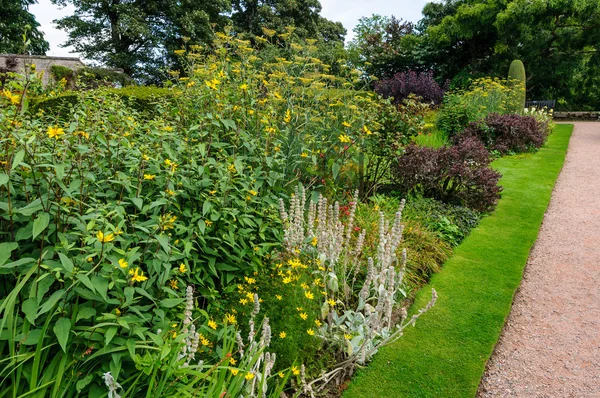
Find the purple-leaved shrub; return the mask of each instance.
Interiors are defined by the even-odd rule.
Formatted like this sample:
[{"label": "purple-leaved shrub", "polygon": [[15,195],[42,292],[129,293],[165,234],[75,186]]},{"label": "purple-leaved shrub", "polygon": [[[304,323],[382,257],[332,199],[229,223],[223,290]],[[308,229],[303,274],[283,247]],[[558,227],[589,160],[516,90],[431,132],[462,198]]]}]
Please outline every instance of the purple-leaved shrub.
[{"label": "purple-leaved shrub", "polygon": [[455,137],[454,141],[456,142],[467,137],[476,137],[488,148],[504,154],[511,152],[517,153],[529,151],[540,148],[544,143],[547,137],[547,132],[548,128],[547,123],[540,122],[532,116],[526,116],[515,114],[509,114],[503,115],[492,113],[482,121],[470,123],[466,128]]},{"label": "purple-leaved shrub", "polygon": [[411,94],[421,97],[423,102],[430,103],[438,105],[442,102],[444,91],[434,79],[431,72],[426,73],[422,72],[418,73],[414,71],[396,73],[392,78],[381,80],[375,84],[375,91],[385,98],[393,97],[396,104],[399,104]]},{"label": "purple-leaved shrub", "polygon": [[393,169],[394,178],[399,189],[406,194],[416,193],[449,203],[462,205],[477,211],[486,212],[493,210],[500,196],[501,188],[498,184],[501,174],[489,167],[491,160],[489,153],[480,141],[473,137],[466,137],[453,146],[443,147],[437,149],[422,147],[412,144],[407,147],[405,153],[398,158],[398,162]]}]

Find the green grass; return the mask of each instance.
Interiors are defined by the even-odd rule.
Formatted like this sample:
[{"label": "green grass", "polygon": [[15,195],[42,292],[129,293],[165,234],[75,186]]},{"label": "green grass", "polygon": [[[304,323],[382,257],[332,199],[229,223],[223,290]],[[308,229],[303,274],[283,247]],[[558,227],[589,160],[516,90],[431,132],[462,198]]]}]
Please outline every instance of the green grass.
[{"label": "green grass", "polygon": [[449,143],[448,137],[442,132],[438,130],[434,130],[428,133],[418,135],[413,138],[413,142],[419,146],[434,148],[439,148]]},{"label": "green grass", "polygon": [[557,177],[562,167],[572,129],[572,125],[559,125],[549,138],[548,142],[538,153],[499,159],[492,164],[504,175],[501,181],[504,190],[496,211],[482,221],[456,250],[454,255],[443,268],[417,296],[413,308],[422,308],[430,298],[431,286],[437,290],[439,298],[434,308],[417,322],[416,328],[410,328],[398,342],[381,350],[369,366],[356,375],[343,398],[386,397],[474,397],[486,364],[498,339],[510,309],[514,294],[520,283],[529,252],[535,241]]}]

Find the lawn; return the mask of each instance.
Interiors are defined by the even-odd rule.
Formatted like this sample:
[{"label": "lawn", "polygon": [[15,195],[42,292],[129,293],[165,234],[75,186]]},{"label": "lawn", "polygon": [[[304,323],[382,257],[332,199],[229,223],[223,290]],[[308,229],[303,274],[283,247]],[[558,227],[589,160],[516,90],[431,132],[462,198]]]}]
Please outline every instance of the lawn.
[{"label": "lawn", "polygon": [[456,250],[454,255],[445,265],[443,270],[432,278],[431,283],[418,294],[413,308],[422,308],[430,298],[431,288],[435,288],[439,296],[436,306],[427,314],[396,343],[381,350],[370,365],[356,375],[343,398],[374,397],[474,397],[482,375],[509,313],[515,292],[520,283],[530,250],[535,241],[557,177],[562,167],[573,125],[559,125],[539,153],[501,158],[492,165],[504,175],[500,183],[504,188],[502,198],[493,214],[483,219],[479,225]]}]

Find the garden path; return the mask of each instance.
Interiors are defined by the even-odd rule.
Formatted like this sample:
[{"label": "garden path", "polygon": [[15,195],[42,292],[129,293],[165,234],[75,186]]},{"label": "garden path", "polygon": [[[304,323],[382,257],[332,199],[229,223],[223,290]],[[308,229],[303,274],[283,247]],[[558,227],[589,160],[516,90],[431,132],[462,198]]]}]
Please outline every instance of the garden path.
[{"label": "garden path", "polygon": [[488,365],[478,393],[479,398],[506,397],[567,398],[600,397],[600,122],[577,122],[575,126],[563,169],[558,179],[536,243],[530,255],[521,285],[514,299],[513,306],[502,335]]}]

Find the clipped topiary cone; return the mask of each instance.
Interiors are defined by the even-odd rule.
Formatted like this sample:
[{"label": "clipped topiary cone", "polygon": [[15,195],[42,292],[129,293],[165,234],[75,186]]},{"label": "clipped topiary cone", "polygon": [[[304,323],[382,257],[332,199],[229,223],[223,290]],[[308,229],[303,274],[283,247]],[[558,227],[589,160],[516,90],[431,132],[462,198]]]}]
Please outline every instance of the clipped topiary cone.
[{"label": "clipped topiary cone", "polygon": [[[516,81],[520,82],[522,87],[520,87],[521,94],[520,99],[520,103],[515,111],[520,112],[525,108],[526,98],[526,74],[524,65],[521,60],[514,60],[511,64],[509,70],[508,76],[509,84],[516,86]],[[517,107],[517,105],[514,106]]]}]

